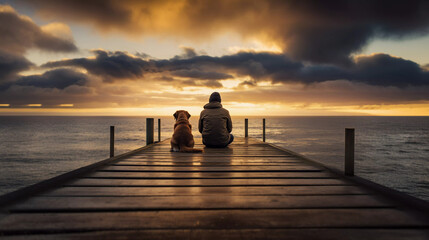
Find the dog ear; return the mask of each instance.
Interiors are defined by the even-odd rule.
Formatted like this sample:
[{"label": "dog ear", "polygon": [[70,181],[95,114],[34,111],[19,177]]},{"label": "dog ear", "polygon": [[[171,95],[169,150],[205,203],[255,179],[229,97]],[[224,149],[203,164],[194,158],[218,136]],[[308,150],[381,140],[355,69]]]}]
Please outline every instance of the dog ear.
[{"label": "dog ear", "polygon": [[186,111],[186,116],[187,114],[188,119],[192,116]]},{"label": "dog ear", "polygon": [[178,111],[176,111],[173,115],[176,120],[177,120],[178,115]]}]

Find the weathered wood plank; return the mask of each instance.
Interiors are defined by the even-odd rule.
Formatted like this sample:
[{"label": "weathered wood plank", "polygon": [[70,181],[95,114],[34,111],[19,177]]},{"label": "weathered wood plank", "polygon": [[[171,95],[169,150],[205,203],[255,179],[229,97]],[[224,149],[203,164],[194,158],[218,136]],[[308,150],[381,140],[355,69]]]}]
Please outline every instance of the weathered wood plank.
[{"label": "weathered wood plank", "polygon": [[98,171],[87,175],[86,178],[133,178],[156,179],[203,179],[222,178],[229,179],[252,178],[280,178],[278,179],[287,178],[334,178],[338,176],[325,172],[207,172],[203,174],[196,172],[129,172],[114,172]]},{"label": "weathered wood plank", "polygon": [[172,158],[162,159],[155,158],[153,159],[128,159],[120,161],[120,163],[168,163],[172,164],[177,163],[222,163],[236,164],[237,163],[242,164],[246,163],[250,164],[259,163],[257,164],[264,163],[283,163],[302,164],[303,162],[299,160],[295,159],[281,159],[277,158],[277,159],[273,158],[269,159],[249,159],[251,160],[241,159],[222,158],[210,159],[204,158],[198,159],[190,158],[176,159]]},{"label": "weathered wood plank", "polygon": [[240,195],[247,196],[262,195],[266,196],[275,195],[338,195],[364,194],[368,194],[372,193],[357,186],[350,186],[346,185],[342,186],[334,185],[329,186],[289,186],[285,187],[279,186],[237,187],[164,187],[160,188],[146,187],[111,187],[107,188],[93,187],[63,187],[46,193],[46,195],[57,196],[165,196],[212,195],[220,196],[223,195],[228,195],[233,196]]},{"label": "weathered wood plank", "polygon": [[222,153],[216,154],[195,153],[176,153],[172,154],[164,153],[156,153],[158,154],[152,153],[154,154],[145,154],[145,156],[152,158],[158,158],[167,157],[171,158],[172,157],[176,158],[185,157],[189,157],[191,156],[196,158],[199,156],[198,155],[205,158],[206,157],[213,157],[211,158],[220,157],[236,157],[247,158],[247,157],[251,158],[255,158],[272,157],[270,158],[279,157],[283,158],[286,156],[281,154],[271,155],[264,155],[255,153],[241,154],[233,154],[235,155],[229,154],[220,154]]},{"label": "weathered wood plank", "polygon": [[254,196],[250,197],[246,196],[224,196],[220,197],[210,196],[175,196],[153,197],[35,197],[23,203],[12,206],[8,211],[15,212],[46,212],[57,211],[61,212],[76,211],[133,211],[156,210],[185,210],[196,209],[200,210],[209,209],[292,209],[297,208],[301,209],[312,208],[361,208],[384,207],[393,207],[392,203],[373,195],[331,195],[329,196]]},{"label": "weathered wood plank", "polygon": [[161,172],[165,171],[180,172],[238,172],[265,172],[270,171],[274,172],[293,171],[322,171],[318,168],[313,166],[248,166],[250,167],[242,166],[227,166],[223,167],[205,166],[181,167],[167,166],[163,167],[141,166],[107,166],[100,169],[101,170],[127,171],[157,171]]},{"label": "weathered wood plank", "polygon": [[[267,144],[265,148],[255,148],[242,145],[237,145],[233,147],[223,148],[207,148],[200,146],[194,146],[195,148],[204,149],[203,154],[187,153],[187,155],[202,155],[206,154],[207,155],[212,154],[216,155],[217,154],[237,154],[248,153],[250,152],[255,153],[259,152],[264,154],[268,154],[273,153],[286,156],[292,156],[293,154],[283,152],[283,151],[273,147]],[[160,148],[151,148],[144,152],[136,153],[136,155],[144,155],[147,153],[166,153],[170,155],[183,155],[183,153],[177,152],[171,152],[170,147],[164,147]]]},{"label": "weathered wood plank", "polygon": [[272,162],[259,163],[237,162],[181,162],[177,161],[165,162],[124,162],[120,162],[111,164],[109,165],[116,166],[172,166],[177,167],[188,166],[216,166],[221,167],[226,166],[230,167],[237,166],[287,166],[304,167],[309,166],[301,163],[292,163],[276,162],[272,163]]},{"label": "weathered wood plank", "polygon": [[295,240],[300,239],[323,240],[341,239],[342,240],[378,240],[382,239],[397,240],[427,240],[429,236],[429,230],[419,229],[353,229],[349,228],[321,229],[308,228],[304,229],[212,229],[182,229],[142,230],[101,231],[78,233],[68,233],[35,235],[3,236],[2,239],[9,240],[37,240],[41,239],[52,240],[62,239],[67,240],[108,239],[135,240],[145,239],[150,240],[176,240],[178,239],[191,240],[203,239],[208,240],[216,240],[220,239],[225,240],[248,239],[255,240],[263,240],[286,239],[290,239]]},{"label": "weathered wood plank", "polygon": [[152,229],[181,229],[185,228],[194,229],[237,229],[268,228],[386,228],[400,227],[404,228],[429,227],[429,219],[423,220],[405,212],[395,209],[302,209],[244,210],[193,211],[154,211],[79,213],[50,213],[12,214],[0,220],[0,233],[63,231],[119,230]]},{"label": "weathered wood plank", "polygon": [[163,155],[165,156],[156,155],[150,156],[146,155],[138,156],[133,156],[123,160],[128,161],[173,161],[209,161],[207,162],[214,161],[254,161],[258,162],[259,161],[294,161],[301,162],[303,161],[296,157],[278,156],[247,156],[249,155],[243,156],[239,156],[233,155],[229,156],[221,155],[209,155],[196,154],[189,156],[190,155],[173,156]]},{"label": "weathered wood plank", "polygon": [[230,152],[230,153],[223,151],[211,152],[205,151],[202,153],[187,153],[175,152],[163,151],[145,152],[145,155],[149,156],[153,155],[154,156],[180,156],[199,155],[204,156],[208,155],[215,156],[243,156],[241,155],[248,156],[281,156],[285,157],[285,154],[279,151],[260,151],[256,150],[252,151],[242,151],[234,150],[234,152]]},{"label": "weathered wood plank", "polygon": [[290,185],[299,186],[303,186],[310,185],[314,186],[325,185],[354,185],[349,182],[341,179],[176,179],[172,180],[166,179],[102,179],[84,178],[75,180],[65,185],[66,186],[152,186],[156,187],[169,186],[292,186]]}]

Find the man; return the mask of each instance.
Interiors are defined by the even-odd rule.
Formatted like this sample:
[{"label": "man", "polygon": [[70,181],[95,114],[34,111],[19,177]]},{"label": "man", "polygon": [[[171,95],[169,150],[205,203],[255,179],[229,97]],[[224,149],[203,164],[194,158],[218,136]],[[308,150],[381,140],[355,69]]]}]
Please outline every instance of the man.
[{"label": "man", "polygon": [[213,92],[209,99],[209,103],[205,105],[203,110],[200,115],[198,127],[201,134],[202,132],[203,144],[209,147],[225,147],[231,143],[234,139],[234,136],[230,133],[232,130],[232,123],[229,111],[222,107],[220,94],[217,92]]}]

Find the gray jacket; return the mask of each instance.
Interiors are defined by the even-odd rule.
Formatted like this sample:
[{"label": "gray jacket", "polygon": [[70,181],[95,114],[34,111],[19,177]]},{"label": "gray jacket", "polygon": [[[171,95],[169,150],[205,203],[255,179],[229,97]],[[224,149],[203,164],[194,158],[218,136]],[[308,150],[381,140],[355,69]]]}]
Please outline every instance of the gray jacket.
[{"label": "gray jacket", "polygon": [[202,132],[203,144],[211,146],[223,146],[227,145],[230,139],[230,133],[232,130],[232,123],[229,111],[223,108],[220,102],[212,102],[205,105],[203,110],[200,115],[198,127],[201,134]]}]

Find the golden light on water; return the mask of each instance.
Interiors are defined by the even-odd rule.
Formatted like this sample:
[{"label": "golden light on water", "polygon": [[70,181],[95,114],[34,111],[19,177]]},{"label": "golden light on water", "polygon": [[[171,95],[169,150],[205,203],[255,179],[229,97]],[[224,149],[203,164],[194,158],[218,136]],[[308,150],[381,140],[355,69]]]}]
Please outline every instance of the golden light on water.
[{"label": "golden light on water", "polygon": [[74,107],[74,104],[60,104],[59,107]]},{"label": "golden light on water", "polygon": [[[262,104],[235,102],[226,102],[222,104],[230,111],[231,116],[261,116],[261,114],[267,116],[355,116],[362,115],[385,116],[425,116],[429,115],[429,103],[415,104],[411,104],[360,106],[359,105],[351,106],[324,106],[315,104],[311,105],[293,105],[271,104]],[[41,108],[39,104],[30,104],[35,106],[24,108],[11,108],[5,104],[0,105],[2,108],[0,115],[65,115],[69,116],[73,115],[82,116],[170,116],[177,110],[187,110],[193,117],[198,116],[203,109],[203,104],[200,106],[172,103],[172,105],[167,107],[159,107],[109,108],[75,108],[68,104],[62,106],[47,108]]]}]

